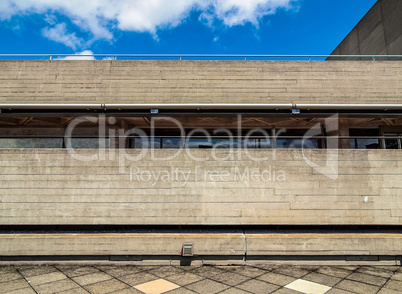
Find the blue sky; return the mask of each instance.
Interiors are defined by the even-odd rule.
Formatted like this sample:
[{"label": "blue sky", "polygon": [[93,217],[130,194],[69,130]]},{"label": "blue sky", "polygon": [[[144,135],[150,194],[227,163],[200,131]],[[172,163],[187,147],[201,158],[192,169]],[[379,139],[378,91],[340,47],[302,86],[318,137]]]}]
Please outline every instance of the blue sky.
[{"label": "blue sky", "polygon": [[0,32],[1,36],[0,53],[78,53],[87,50],[100,54],[117,53],[121,54],[130,53],[160,54],[164,53],[215,54],[329,54],[374,4],[377,0],[145,0],[71,0],[67,1],[53,0],[0,0]]}]

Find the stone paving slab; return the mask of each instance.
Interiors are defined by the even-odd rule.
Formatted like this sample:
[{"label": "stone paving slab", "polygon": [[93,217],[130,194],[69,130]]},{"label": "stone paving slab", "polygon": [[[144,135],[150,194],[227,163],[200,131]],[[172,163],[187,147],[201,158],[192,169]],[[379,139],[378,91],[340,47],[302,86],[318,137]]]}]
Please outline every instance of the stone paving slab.
[{"label": "stone paving slab", "polygon": [[100,293],[144,293],[148,294],[171,293],[265,293],[287,294],[308,293],[316,294],[325,292],[326,294],[371,293],[391,294],[402,293],[402,268],[398,266],[298,266],[280,265],[226,266],[189,266],[185,267],[175,266],[105,265],[80,266],[62,265],[17,265],[13,266],[0,266],[0,293],[12,293],[16,294],[35,293]]}]

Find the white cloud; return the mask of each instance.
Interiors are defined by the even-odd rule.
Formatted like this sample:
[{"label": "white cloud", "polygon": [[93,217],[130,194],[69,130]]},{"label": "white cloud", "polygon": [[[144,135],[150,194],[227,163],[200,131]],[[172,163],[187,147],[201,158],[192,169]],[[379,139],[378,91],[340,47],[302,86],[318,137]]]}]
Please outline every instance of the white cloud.
[{"label": "white cloud", "polygon": [[253,25],[258,26],[258,22],[263,16],[275,13],[278,8],[283,8],[287,9],[291,8],[291,0],[217,0],[212,2],[208,11],[203,12],[202,17],[204,17],[208,20],[215,19],[222,20],[225,25],[230,26],[242,25],[250,21]]},{"label": "white cloud", "polygon": [[90,50],[84,50],[84,51],[74,54],[77,56],[70,56],[54,58],[57,60],[95,60],[95,57],[93,56],[79,56],[82,55],[93,55],[93,52]]},{"label": "white cloud", "polygon": [[42,35],[49,39],[63,44],[74,49],[74,50],[82,45],[84,41],[76,36],[75,33],[68,33],[66,28],[66,24],[65,23],[61,23],[56,25],[52,28],[47,27],[42,30]]},{"label": "white cloud", "polygon": [[[55,12],[67,16],[75,26],[84,32],[92,34],[91,40],[103,39],[108,40],[113,40],[113,29],[119,29],[125,31],[148,32],[155,36],[158,30],[176,26],[185,21],[192,11],[200,11],[202,20],[208,25],[212,27],[215,21],[219,21],[229,27],[244,24],[249,22],[258,27],[259,20],[264,16],[275,13],[278,8],[290,9],[292,3],[300,0],[70,0],[66,1],[54,0],[0,0],[0,19],[9,19],[14,15],[24,16],[34,13],[43,14],[46,21],[54,27],[44,29],[43,33],[46,37],[64,44],[72,48],[88,45],[88,41],[84,43],[72,33],[67,31],[65,25],[61,26],[55,22]],[[66,38],[62,38],[63,32]]]}]

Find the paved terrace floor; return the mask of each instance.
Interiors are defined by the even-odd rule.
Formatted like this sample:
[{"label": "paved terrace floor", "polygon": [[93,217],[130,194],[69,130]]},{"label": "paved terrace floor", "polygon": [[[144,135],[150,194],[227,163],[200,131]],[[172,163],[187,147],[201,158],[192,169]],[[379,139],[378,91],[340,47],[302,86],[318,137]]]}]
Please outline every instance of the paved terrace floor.
[{"label": "paved terrace floor", "polygon": [[66,265],[29,266],[0,266],[0,293],[166,293],[296,293],[330,293],[334,294],[351,293],[402,293],[402,268],[398,266],[290,266],[286,265],[248,266],[204,266],[200,267],[148,266],[73,266]]}]

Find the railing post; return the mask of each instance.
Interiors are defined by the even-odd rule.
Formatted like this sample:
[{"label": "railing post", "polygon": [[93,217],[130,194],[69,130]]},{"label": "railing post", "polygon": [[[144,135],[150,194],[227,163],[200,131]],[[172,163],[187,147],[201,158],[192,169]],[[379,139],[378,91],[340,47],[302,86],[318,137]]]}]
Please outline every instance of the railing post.
[{"label": "railing post", "polygon": [[244,61],[246,61],[246,56],[244,56]]},{"label": "railing post", "polygon": [[372,56],[372,61],[375,61],[375,56]]},{"label": "railing post", "polygon": [[114,56],[114,60],[117,60],[117,56]]},{"label": "railing post", "polygon": [[50,60],[52,60],[52,56],[50,54],[49,59]]}]

